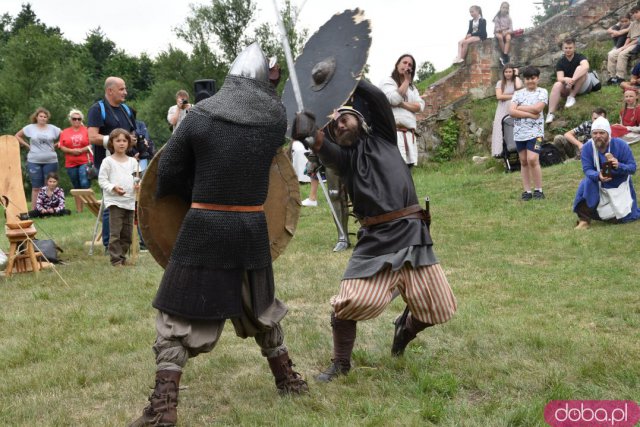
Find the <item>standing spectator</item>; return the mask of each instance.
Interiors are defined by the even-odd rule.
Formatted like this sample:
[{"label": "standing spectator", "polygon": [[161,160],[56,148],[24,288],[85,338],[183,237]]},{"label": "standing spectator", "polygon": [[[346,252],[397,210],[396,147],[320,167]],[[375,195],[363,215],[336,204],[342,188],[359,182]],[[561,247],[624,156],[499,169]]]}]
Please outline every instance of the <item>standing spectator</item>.
[{"label": "standing spectator", "polygon": [[[90,183],[87,174],[86,164],[92,161],[88,131],[83,122],[84,117],[81,111],[73,108],[68,115],[71,126],[63,130],[60,135],[59,148],[65,155],[65,167],[74,189],[86,189],[90,187]],[[76,197],[76,209],[79,214],[83,209],[83,202]]]},{"label": "standing spectator", "polygon": [[631,20],[631,15],[628,13],[620,17],[619,22],[610,27],[607,32],[611,37],[614,45],[612,50],[618,49],[624,46],[626,42],[628,32]]},{"label": "standing spectator", "polygon": [[[580,183],[573,205],[573,211],[578,215],[578,221],[576,229],[588,229],[591,220],[604,220],[611,223],[623,223],[637,220],[640,216],[640,212],[638,208],[636,194],[630,178],[636,171],[636,163],[632,152],[625,141],[611,137],[611,129],[608,121],[604,118],[598,118],[593,122],[591,134],[593,140],[584,146],[581,156],[582,166],[585,176]],[[598,208],[601,202],[600,193],[600,188],[610,189],[619,187],[627,182],[631,205],[629,210],[624,216],[618,215],[608,218],[601,218]],[[605,165],[612,167],[609,172],[604,171]]]},{"label": "standing spectator", "polygon": [[512,97],[515,91],[519,90],[524,86],[518,75],[518,70],[512,64],[506,64],[503,69],[502,74],[502,78],[497,82],[495,91],[498,102],[493,125],[491,152],[493,157],[500,157],[503,146],[503,141],[502,120],[509,112]]},{"label": "standing spectator", "polygon": [[583,145],[583,141],[586,142],[591,136],[591,130],[592,122],[596,120],[598,117],[602,117],[606,118],[606,112],[602,107],[597,107],[592,112],[591,120],[585,121],[573,129],[568,131],[563,135],[557,135],[554,139],[554,144],[560,151],[564,159],[571,158],[579,158]]},{"label": "standing spectator", "polygon": [[458,46],[458,55],[454,60],[454,64],[464,63],[469,44],[476,43],[476,42],[483,41],[487,38],[486,25],[486,21],[482,16],[482,12],[480,7],[476,5],[470,7],[470,14],[472,18],[469,22],[468,30],[465,38],[459,41]]},{"label": "standing spectator", "polygon": [[493,19],[494,27],[494,35],[499,44],[501,57],[500,61],[503,66],[510,61],[509,53],[510,47],[511,35],[513,31],[513,27],[511,18],[509,12],[510,7],[508,2],[502,2],[500,9]]},{"label": "standing spectator", "polygon": [[58,176],[56,172],[48,172],[46,186],[42,187],[37,195],[36,208],[28,213],[30,218],[53,216],[69,215],[70,211],[65,208],[65,198],[64,191],[58,186],[59,180]]},{"label": "standing spectator", "polygon": [[126,264],[126,255],[131,244],[135,204],[135,193],[138,184],[134,180],[134,174],[137,170],[137,161],[126,155],[127,150],[131,149],[133,145],[133,140],[129,132],[123,129],[116,129],[111,132],[107,146],[112,155],[105,159],[100,169],[99,176],[99,184],[103,191],[103,202],[110,213],[109,218],[110,224],[109,228],[110,232],[108,249],[112,266],[122,266]]},{"label": "standing spectator", "polygon": [[[521,196],[522,201],[528,201],[532,199],[545,199],[542,187],[542,177],[539,156],[544,136],[544,119],[543,110],[548,101],[548,94],[546,89],[538,87],[540,70],[530,65],[523,70],[524,88],[516,92],[513,96],[510,109],[510,114],[514,119],[514,136],[521,165],[521,173],[524,191]],[[531,188],[531,179],[534,183],[535,189],[532,195]]]},{"label": "standing spectator", "polygon": [[[103,99],[95,103],[89,108],[88,115],[88,133],[90,142],[95,145],[94,152],[95,157],[94,160],[96,168],[100,169],[101,165],[107,154],[106,149],[109,139],[109,135],[114,129],[121,128],[131,133],[135,130],[135,117],[130,109],[125,103],[127,92],[125,81],[121,78],[112,76],[105,79],[105,95]],[[104,208],[102,226],[103,244],[106,250],[109,243],[109,210]]]},{"label": "standing spectator", "polygon": [[174,133],[177,128],[185,117],[192,105],[189,102],[189,95],[187,91],[183,90],[179,90],[176,94],[176,105],[171,106],[168,111],[167,120],[172,127]]},{"label": "standing spectator", "polygon": [[632,20],[628,28],[625,44],[621,47],[613,50],[608,53],[608,57],[607,70],[610,77],[607,83],[610,84],[619,84],[625,80],[629,58],[636,47],[638,39],[640,35],[640,6],[634,6],[629,12],[631,16]]},{"label": "standing spectator", "polygon": [[146,124],[142,121],[136,119],[136,130],[133,136],[134,140],[134,146],[133,150],[134,156],[139,162],[141,173],[147,168],[149,162],[153,157],[155,153],[155,147],[153,142],[150,138]]},{"label": "standing spectator", "polygon": [[[51,172],[56,172],[58,168],[58,160],[55,148],[55,143],[59,138],[61,130],[57,127],[48,123],[50,116],[49,111],[44,108],[40,107],[31,116],[31,123],[17,132],[15,136],[22,146],[26,147],[29,151],[27,157],[27,167],[30,178],[32,188],[31,199],[32,209],[36,209],[36,202],[38,194],[45,183],[45,177]],[[29,143],[25,142],[25,137],[29,138]]]},{"label": "standing spectator", "polygon": [[416,127],[416,113],[424,110],[425,104],[413,82],[415,75],[416,64],[413,55],[405,54],[399,57],[390,76],[381,81],[380,87],[392,106],[392,111],[395,119],[397,135],[397,145],[403,160],[411,167],[418,163],[418,151],[415,131]]},{"label": "standing spectator", "polygon": [[575,39],[568,37],[562,42],[563,55],[556,65],[556,70],[557,80],[552,87],[549,102],[549,111],[547,116],[546,123],[551,123],[555,118],[554,114],[558,107],[560,98],[566,97],[565,108],[569,108],[575,105],[576,101],[576,96],[591,92],[597,82],[589,73],[590,64],[584,55],[576,52]]}]

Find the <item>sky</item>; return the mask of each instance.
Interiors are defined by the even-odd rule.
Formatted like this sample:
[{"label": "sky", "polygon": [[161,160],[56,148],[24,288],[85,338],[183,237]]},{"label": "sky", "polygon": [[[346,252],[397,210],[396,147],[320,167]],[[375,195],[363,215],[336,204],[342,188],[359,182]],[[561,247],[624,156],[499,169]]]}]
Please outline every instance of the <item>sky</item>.
[{"label": "sky", "polygon": [[[437,70],[443,70],[451,64],[457,52],[457,41],[465,36],[470,17],[468,10],[473,3],[482,7],[484,18],[488,20],[487,31],[491,37],[493,30],[492,19],[499,9],[502,0],[479,0],[475,3],[461,0],[448,0],[444,3],[435,0],[291,0],[292,5],[300,7],[299,26],[307,28],[311,35],[333,15],[345,10],[360,7],[371,21],[372,33],[372,45],[369,53],[370,79],[375,83],[390,74],[398,57],[405,53],[412,53],[418,65],[429,60]],[[190,15],[190,4],[211,4],[210,0],[13,0],[0,0],[0,15],[8,12],[13,18],[19,13],[22,3],[30,3],[37,17],[48,26],[56,26],[60,28],[65,38],[77,43],[83,42],[89,31],[98,27],[121,49],[132,55],[138,55],[144,51],[152,58],[172,45],[183,50],[189,50],[188,46],[176,37],[174,30]],[[514,29],[532,27],[532,19],[538,12],[536,4],[542,1],[510,1]],[[257,21],[275,23],[276,18],[273,0],[257,0]],[[284,1],[277,0],[279,5]]]}]

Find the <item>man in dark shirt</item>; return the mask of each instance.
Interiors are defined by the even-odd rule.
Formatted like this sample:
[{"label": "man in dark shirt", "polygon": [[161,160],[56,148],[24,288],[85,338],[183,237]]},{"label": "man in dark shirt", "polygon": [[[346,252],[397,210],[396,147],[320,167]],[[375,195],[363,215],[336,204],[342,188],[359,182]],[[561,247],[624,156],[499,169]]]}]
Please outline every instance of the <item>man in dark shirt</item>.
[{"label": "man in dark shirt", "polygon": [[589,72],[589,62],[585,56],[576,52],[575,39],[568,37],[563,42],[562,47],[564,55],[556,65],[557,82],[553,86],[549,98],[549,111],[546,119],[546,123],[550,123],[555,119],[554,114],[558,107],[560,98],[567,98],[565,108],[569,108],[575,105],[576,101],[576,96],[590,92],[596,83],[595,79]]},{"label": "man in dark shirt", "polygon": [[[124,80],[118,77],[108,77],[105,82],[105,98],[93,104],[88,111],[88,133],[89,139],[94,148],[94,164],[99,169],[103,160],[106,156],[106,148],[110,132],[117,128],[121,128],[131,132],[135,131],[135,117],[129,108],[124,104],[127,94],[126,85]],[[103,213],[102,235],[103,245],[107,248],[109,241],[109,212],[106,208]]]},{"label": "man in dark shirt", "polygon": [[[429,217],[420,206],[410,171],[397,148],[395,121],[389,102],[382,91],[368,82],[360,81],[354,95],[354,108],[344,107],[339,109],[328,127],[328,137],[337,143],[327,143],[322,132],[315,133],[315,138],[307,138],[304,131],[300,136],[296,125],[293,134],[309,143],[324,165],[338,172],[344,182],[353,205],[353,212],[362,226],[358,233],[358,240],[341,282],[339,294],[331,298],[332,311],[331,318],[334,344],[332,362],[328,369],[315,378],[325,383],[347,373],[351,367],[350,359],[356,336],[356,322],[378,317],[391,301],[396,289],[407,303],[404,313],[396,319],[395,333],[391,351],[394,356],[402,355],[406,346],[421,331],[430,326],[448,321],[456,311],[456,301],[443,271],[432,249],[432,242],[428,227]],[[370,127],[364,119],[370,113]]]}]

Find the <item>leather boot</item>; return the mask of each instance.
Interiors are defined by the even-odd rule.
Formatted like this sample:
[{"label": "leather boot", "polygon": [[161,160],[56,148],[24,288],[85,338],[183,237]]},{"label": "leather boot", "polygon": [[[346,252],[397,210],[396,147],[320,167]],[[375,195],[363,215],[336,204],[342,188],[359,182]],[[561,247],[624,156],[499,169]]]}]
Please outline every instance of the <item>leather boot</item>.
[{"label": "leather boot", "polygon": [[156,381],[154,390],[148,399],[150,403],[143,411],[143,415],[129,425],[129,427],[157,426],[162,427],[175,426],[177,422],[177,411],[179,383],[182,372],[166,370],[156,371]]},{"label": "leather boot", "polygon": [[402,356],[407,346],[417,335],[421,331],[432,325],[427,323],[422,322],[412,316],[408,306],[407,305],[404,311],[394,322],[395,324],[395,331],[391,349],[392,356]]},{"label": "leather boot", "polygon": [[345,375],[351,370],[351,355],[355,341],[356,335],[356,331],[357,321],[351,320],[339,319],[335,317],[335,313],[331,313],[331,323],[332,327],[334,348],[333,353],[334,357],[331,360],[331,365],[323,372],[316,376],[316,380],[320,382],[329,382],[341,375]]},{"label": "leather boot", "polygon": [[292,369],[293,363],[289,357],[288,352],[279,355],[279,356],[267,359],[270,368],[275,378],[276,387],[281,395],[288,394],[301,394],[308,393],[308,386],[300,374]]}]

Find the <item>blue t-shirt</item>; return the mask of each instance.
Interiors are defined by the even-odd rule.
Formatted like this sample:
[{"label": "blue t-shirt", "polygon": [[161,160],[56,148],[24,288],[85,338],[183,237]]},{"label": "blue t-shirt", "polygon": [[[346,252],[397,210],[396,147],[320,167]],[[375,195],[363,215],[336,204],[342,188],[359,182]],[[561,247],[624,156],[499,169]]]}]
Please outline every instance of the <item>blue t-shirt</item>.
[{"label": "blue t-shirt", "polygon": [[[100,106],[97,102],[91,106],[88,112],[87,127],[95,127],[99,128],[99,134],[104,135],[109,135],[114,129],[121,128],[130,132],[135,130],[135,118],[129,116],[122,106],[113,107],[104,99],[105,119],[103,120]],[[102,162],[106,156],[106,150],[101,143],[100,145],[94,145],[94,164],[99,169]]]}]

